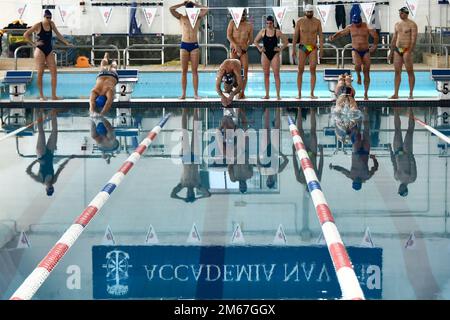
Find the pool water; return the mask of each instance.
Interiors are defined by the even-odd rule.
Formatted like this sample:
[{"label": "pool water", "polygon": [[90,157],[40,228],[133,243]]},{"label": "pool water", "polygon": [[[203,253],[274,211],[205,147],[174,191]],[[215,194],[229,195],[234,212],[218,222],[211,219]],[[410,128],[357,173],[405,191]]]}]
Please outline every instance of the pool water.
[{"label": "pool water", "polygon": [[[117,245],[144,245],[148,228],[152,225],[161,245],[184,246],[194,223],[202,239],[201,245],[216,245],[232,248],[231,238],[236,225],[240,225],[251,257],[251,249],[271,245],[280,223],[285,229],[288,250],[302,247],[312,250],[321,244],[321,231],[311,198],[302,179],[292,148],[292,140],[287,124],[287,115],[297,118],[297,124],[305,129],[304,139],[313,142],[316,136],[318,147],[317,166],[322,189],[328,202],[345,245],[360,247],[368,227],[377,253],[382,252],[382,262],[373,278],[374,269],[366,264],[358,265],[357,275],[368,297],[373,290],[377,299],[450,299],[450,256],[449,211],[449,152],[439,139],[408,119],[411,114],[433,125],[437,120],[437,110],[424,107],[409,110],[386,106],[365,110],[364,134],[369,151],[378,160],[368,159],[361,167],[350,144],[337,150],[335,136],[327,133],[332,125],[327,108],[291,110],[248,108],[239,113],[239,127],[250,128],[259,134],[265,128],[275,129],[280,122],[280,165],[284,156],[288,162],[275,177],[275,185],[270,189],[261,166],[250,165],[246,193],[239,192],[239,184],[232,180],[228,165],[209,165],[204,156],[196,168],[200,184],[209,190],[211,197],[200,197],[204,193],[197,191],[198,199],[192,202],[183,201],[187,191],[179,192],[180,199],[173,196],[174,188],[185,178],[185,166],[181,161],[181,128],[188,128],[190,137],[195,120],[200,121],[200,146],[205,156],[222,117],[222,110],[166,108],[133,109],[131,115],[138,132],[136,136],[119,134],[121,123],[113,109],[108,118],[116,130],[120,145],[108,165],[91,136],[91,125],[86,111],[80,107],[58,113],[58,134],[54,163],[55,171],[63,165],[51,197],[46,196],[44,185],[32,178],[30,172],[37,173],[37,165],[28,170],[35,160],[39,134],[36,127],[29,131],[31,135],[2,141],[0,151],[0,203],[0,299],[8,299],[59,238],[117,170],[136,146],[158,122],[161,117],[169,112],[173,114],[146,154],[128,174],[106,204],[35,295],[34,299],[93,299],[98,288],[94,282],[93,247],[104,242],[106,226],[110,226]],[[295,290],[300,298],[317,298],[316,291],[307,291],[310,284],[320,287],[331,281],[334,270],[324,271],[298,260],[301,279]],[[398,152],[391,156],[389,144],[398,151],[400,141],[411,152],[407,165],[396,169]],[[167,298],[167,288],[177,289],[173,282],[167,281],[148,295],[151,299]],[[20,231],[26,231],[31,248],[16,249]],[[398,192],[400,175],[408,179],[408,196],[402,197]],[[352,189],[353,174],[367,175],[360,190]],[[270,291],[276,299],[285,297],[284,293],[272,290],[270,282],[257,288],[260,292]],[[270,256],[256,256],[260,264],[270,265]],[[155,79],[156,73],[141,77],[141,83]],[[51,131],[51,122],[43,125],[47,140]],[[323,298],[339,298],[325,291]],[[321,162],[319,145],[323,147],[323,158]],[[33,118],[33,111],[28,109],[27,116]],[[140,268],[134,261],[131,267]],[[80,280],[74,282],[76,273]],[[171,254],[162,247],[164,254]],[[372,254],[369,247],[365,254]],[[0,138],[6,133],[0,131]]]},{"label": "pool water", "polygon": [[[139,81],[134,90],[132,98],[175,98],[181,96],[181,72],[139,72]],[[87,98],[95,83],[96,73],[59,73],[57,95],[68,98]],[[371,74],[371,84],[369,90],[369,97],[378,98],[387,98],[393,94],[394,82],[394,73],[389,71],[375,71]],[[435,85],[430,77],[430,73],[425,71],[415,72],[416,80],[414,93],[415,97],[437,97],[438,93],[435,89]],[[246,92],[246,96],[250,98],[258,98],[265,95],[263,72],[250,72]],[[200,72],[199,79],[199,95],[206,98],[216,98],[217,94],[215,90],[215,72]],[[297,94],[297,72],[281,72],[281,96],[287,98],[295,98]],[[321,98],[326,98],[330,97],[327,84],[323,79],[323,72],[318,71],[315,94]],[[409,93],[409,88],[407,74],[403,71],[400,89],[400,97],[407,97]],[[310,92],[310,74],[305,72],[303,78],[302,96],[308,97]],[[36,83],[35,75],[31,86],[27,91],[26,97],[39,97]],[[51,91],[49,74],[47,72],[44,76],[44,94],[50,96]],[[193,97],[192,82],[192,75],[188,73],[187,97]],[[353,82],[356,92],[356,97],[363,97],[364,91],[363,85],[359,85]],[[271,96],[276,97],[274,80],[271,74]],[[3,93],[2,98],[6,99],[7,95]],[[352,73],[355,80],[357,75]]]}]

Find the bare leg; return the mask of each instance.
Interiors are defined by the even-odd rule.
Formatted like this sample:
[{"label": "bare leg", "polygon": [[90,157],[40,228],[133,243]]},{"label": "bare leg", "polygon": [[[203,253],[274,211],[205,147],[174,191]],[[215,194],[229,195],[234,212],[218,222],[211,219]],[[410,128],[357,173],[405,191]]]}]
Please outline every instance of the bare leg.
[{"label": "bare leg", "polygon": [[317,56],[317,50],[316,50],[312,52],[311,52],[309,57],[310,67],[311,85],[310,98],[313,99],[317,99],[317,96],[314,95],[315,86],[316,82],[316,76]]},{"label": "bare leg", "polygon": [[198,94],[198,85],[199,81],[198,72],[199,58],[200,50],[196,49],[191,52],[190,58],[193,81],[194,97],[196,99],[200,99],[199,95]]},{"label": "bare leg", "polygon": [[400,87],[401,79],[401,75],[403,62],[403,58],[399,54],[395,52],[394,55],[394,67],[395,71],[394,88],[394,94],[389,98],[392,99],[398,99],[399,87]]},{"label": "bare leg", "polygon": [[360,55],[356,52],[357,51],[352,50],[352,55],[355,66],[355,71],[357,75],[357,84],[361,84],[361,63],[362,63]]},{"label": "bare leg", "polygon": [[399,114],[399,110],[398,108],[394,108],[394,125],[395,129],[393,145],[394,148],[394,152],[396,152],[402,149],[403,149],[403,143],[401,129],[401,122]]},{"label": "bare leg", "polygon": [[263,69],[264,75],[264,79],[265,89],[266,95],[262,98],[265,99],[269,99],[270,95],[269,96],[270,82],[270,62],[264,53],[262,53],[261,56],[261,62]]},{"label": "bare leg", "polygon": [[107,69],[107,68],[109,64],[109,54],[110,53],[106,52],[101,62],[101,65],[100,66],[101,70]]},{"label": "bare leg", "polygon": [[298,59],[298,71],[297,80],[298,94],[297,99],[301,99],[302,85],[302,80],[305,66],[306,62],[306,55],[304,51],[300,49],[299,48]]},{"label": "bare leg", "polygon": [[413,154],[413,135],[415,127],[415,123],[414,116],[411,106],[408,109],[408,117],[409,115],[408,123],[408,127],[407,132],[405,136],[404,143],[404,148],[405,152],[412,154]]},{"label": "bare leg", "polygon": [[53,100],[62,100],[62,98],[61,98],[56,95],[57,77],[57,71],[56,62],[55,60],[56,56],[54,53],[50,53],[46,58],[46,62],[48,67],[50,71],[51,77],[52,101]]},{"label": "bare leg", "polygon": [[36,65],[37,73],[37,84],[39,91],[40,96],[40,100],[46,100],[46,97],[44,96],[43,89],[43,75],[45,67],[45,54],[38,48],[36,48],[34,52],[35,61]]},{"label": "bare leg", "polygon": [[[38,136],[36,148],[36,153],[38,158],[42,157],[45,153],[46,149],[45,137],[45,133],[43,127],[43,122],[45,121],[39,121],[37,125],[38,127]],[[38,116],[43,116],[43,113],[40,109],[38,112]]]},{"label": "bare leg", "polygon": [[370,84],[370,53],[366,53],[366,54],[364,57],[362,62],[363,62],[362,68],[364,76],[364,100],[368,100],[368,92]]},{"label": "bare leg", "polygon": [[415,83],[415,76],[413,68],[413,56],[412,52],[409,52],[409,51],[404,54],[404,58],[405,68],[407,72],[408,76],[410,91],[409,95],[409,99],[413,99],[413,94]]},{"label": "bare leg", "polygon": [[51,115],[52,130],[47,142],[47,149],[51,151],[55,151],[57,148],[57,138],[58,132],[57,123],[57,119],[56,112],[52,112]]},{"label": "bare leg", "polygon": [[183,49],[180,49],[180,57],[182,72],[182,77],[181,81],[182,89],[182,95],[178,98],[182,99],[185,99],[186,97],[187,78],[188,66],[190,58],[190,56],[189,52]]},{"label": "bare leg", "polygon": [[276,54],[273,58],[271,62],[271,65],[274,75],[276,89],[277,99],[280,100],[281,100],[280,91],[281,84],[280,77],[280,54]]}]

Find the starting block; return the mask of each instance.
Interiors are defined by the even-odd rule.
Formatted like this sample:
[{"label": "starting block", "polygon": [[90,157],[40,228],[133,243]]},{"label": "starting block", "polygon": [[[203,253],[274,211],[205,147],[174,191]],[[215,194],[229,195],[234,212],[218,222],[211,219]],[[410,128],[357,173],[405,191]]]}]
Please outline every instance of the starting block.
[{"label": "starting block", "polygon": [[130,101],[131,97],[135,85],[138,81],[138,69],[122,69],[117,71],[119,77],[119,81],[117,84],[117,97],[118,101]]},{"label": "starting block", "polygon": [[335,97],[334,93],[338,82],[339,76],[346,73],[350,75],[351,75],[351,70],[349,69],[324,69],[324,80],[327,81],[329,90],[332,94],[332,97]]},{"label": "starting block", "polygon": [[436,84],[436,89],[439,93],[439,98],[443,100],[447,100],[450,99],[450,69],[431,69],[431,78]]},{"label": "starting block", "polygon": [[2,83],[9,85],[9,91],[10,101],[19,102],[24,101],[24,95],[26,91],[26,85],[30,83],[32,79],[33,71],[7,71]]}]

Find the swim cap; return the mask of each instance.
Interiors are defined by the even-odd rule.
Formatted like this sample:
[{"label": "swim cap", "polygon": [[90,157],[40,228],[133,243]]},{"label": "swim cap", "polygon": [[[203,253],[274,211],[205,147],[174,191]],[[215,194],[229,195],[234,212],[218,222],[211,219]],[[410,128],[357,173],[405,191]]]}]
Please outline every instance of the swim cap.
[{"label": "swim cap", "polygon": [[357,191],[361,189],[362,185],[363,184],[359,181],[354,181],[352,184],[352,188]]},{"label": "swim cap", "polygon": [[96,103],[97,108],[103,109],[103,107],[104,107],[107,100],[106,96],[98,96],[95,101]]},{"label": "swim cap", "polygon": [[54,188],[55,187],[51,186],[47,188],[46,191],[47,196],[52,196],[54,192]]},{"label": "swim cap", "polygon": [[362,19],[360,15],[359,15],[356,14],[352,16],[352,23],[357,24],[362,22]]},{"label": "swim cap", "polygon": [[234,73],[226,73],[222,78],[222,82],[223,82],[230,85],[234,83]]},{"label": "swim cap", "polygon": [[106,136],[107,132],[107,130],[103,122],[101,122],[97,124],[96,129],[97,134],[102,136]]},{"label": "swim cap", "polygon": [[52,14],[50,10],[46,9],[44,12],[44,17],[48,17],[46,16],[52,17]]}]

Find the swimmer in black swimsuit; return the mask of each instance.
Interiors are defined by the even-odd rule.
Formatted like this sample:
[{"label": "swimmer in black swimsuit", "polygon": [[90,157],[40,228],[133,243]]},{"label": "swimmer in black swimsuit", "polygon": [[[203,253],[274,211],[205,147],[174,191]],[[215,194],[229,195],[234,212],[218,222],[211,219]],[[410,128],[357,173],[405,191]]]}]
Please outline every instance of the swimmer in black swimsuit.
[{"label": "swimmer in black swimsuit", "polygon": [[[51,74],[52,100],[60,100],[61,98],[57,97],[56,93],[57,79],[57,71],[55,58],[52,47],[52,36],[53,32],[56,34],[57,38],[67,46],[72,46],[59,32],[52,20],[52,15],[51,11],[47,9],[44,13],[44,20],[41,22],[36,24],[24,33],[24,38],[35,47],[34,56],[37,66],[37,83],[40,94],[40,100],[44,101],[46,98],[43,92],[42,80],[44,71],[46,64],[49,69]],[[35,43],[30,39],[33,32],[37,34],[38,41]]]},{"label": "swimmer in black swimsuit", "polygon": [[[288,41],[285,35],[278,29],[274,28],[274,20],[273,16],[268,16],[266,20],[267,28],[262,29],[255,38],[254,43],[260,52],[261,54],[261,62],[264,72],[264,81],[266,94],[262,99],[269,99],[270,67],[272,67],[274,74],[277,95],[277,99],[281,101],[280,90],[280,52],[288,46]],[[282,47],[278,47],[278,38],[281,38],[282,43]],[[261,39],[263,42],[263,47],[259,43]]]},{"label": "swimmer in black swimsuit", "polygon": [[114,60],[109,66],[109,54],[105,53],[104,57],[101,63],[101,70],[97,77],[95,86],[92,90],[90,96],[90,111],[91,115],[99,116],[103,116],[108,112],[112,105],[114,98],[115,92],[115,88],[119,80],[117,72],[117,64]]}]

